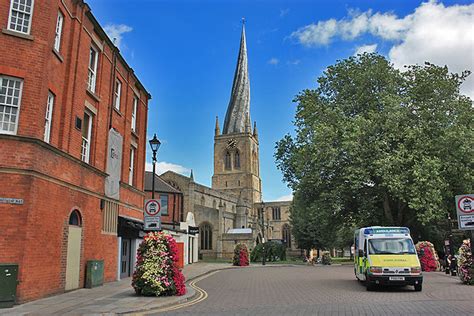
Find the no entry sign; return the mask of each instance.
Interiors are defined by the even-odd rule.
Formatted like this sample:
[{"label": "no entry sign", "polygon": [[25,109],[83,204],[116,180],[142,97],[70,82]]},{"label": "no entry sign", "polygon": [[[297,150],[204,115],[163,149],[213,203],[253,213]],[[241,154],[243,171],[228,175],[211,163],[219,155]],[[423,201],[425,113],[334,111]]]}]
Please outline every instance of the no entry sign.
[{"label": "no entry sign", "polygon": [[458,220],[458,228],[462,230],[474,230],[474,194],[467,194],[463,195],[457,195],[455,199],[456,201],[456,208]]}]

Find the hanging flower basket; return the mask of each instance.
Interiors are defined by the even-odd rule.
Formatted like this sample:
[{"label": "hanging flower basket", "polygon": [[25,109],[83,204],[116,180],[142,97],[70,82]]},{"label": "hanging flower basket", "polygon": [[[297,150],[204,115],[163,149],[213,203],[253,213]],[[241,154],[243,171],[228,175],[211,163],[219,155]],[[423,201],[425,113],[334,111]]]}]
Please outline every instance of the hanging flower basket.
[{"label": "hanging flower basket", "polygon": [[177,266],[178,258],[178,250],[175,239],[169,235],[162,232],[151,232],[146,235],[137,252],[137,257],[136,268],[133,276],[132,285],[138,295],[151,296],[159,296],[184,295],[186,292],[185,279],[181,271]]}]

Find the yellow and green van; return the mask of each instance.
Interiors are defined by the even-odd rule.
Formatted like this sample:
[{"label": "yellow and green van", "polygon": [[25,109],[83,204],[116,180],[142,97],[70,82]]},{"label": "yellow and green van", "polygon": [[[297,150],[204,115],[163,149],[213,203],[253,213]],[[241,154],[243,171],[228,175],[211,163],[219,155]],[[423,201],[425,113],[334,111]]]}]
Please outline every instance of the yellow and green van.
[{"label": "yellow and green van", "polygon": [[413,285],[416,292],[422,290],[423,277],[420,264],[412,238],[411,238],[409,229],[405,227],[391,227],[373,226],[356,229],[354,239],[355,256],[354,254],[354,270],[356,278],[361,281],[365,281],[368,292],[370,291],[377,285]]}]

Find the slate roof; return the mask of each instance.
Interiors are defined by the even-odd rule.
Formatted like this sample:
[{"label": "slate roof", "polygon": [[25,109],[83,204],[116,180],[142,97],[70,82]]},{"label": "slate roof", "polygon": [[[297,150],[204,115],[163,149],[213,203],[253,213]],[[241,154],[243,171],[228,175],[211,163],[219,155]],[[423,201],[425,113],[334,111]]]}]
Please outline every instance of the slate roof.
[{"label": "slate roof", "polygon": [[[165,181],[155,174],[155,192],[172,193],[183,193],[170,185]],[[146,171],[145,174],[145,191],[152,191],[152,187],[153,173],[151,172]]]}]

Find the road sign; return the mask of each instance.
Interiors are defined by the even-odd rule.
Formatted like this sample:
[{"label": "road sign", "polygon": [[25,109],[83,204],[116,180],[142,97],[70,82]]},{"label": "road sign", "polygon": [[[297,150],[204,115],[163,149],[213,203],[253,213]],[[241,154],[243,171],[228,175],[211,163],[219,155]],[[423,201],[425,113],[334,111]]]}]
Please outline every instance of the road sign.
[{"label": "road sign", "polygon": [[161,205],[159,200],[154,199],[150,199],[145,201],[144,224],[144,230],[148,231],[155,230],[161,230]]},{"label": "road sign", "polygon": [[462,230],[474,230],[474,194],[467,194],[463,195],[458,195],[455,197],[458,222],[458,228]]}]

